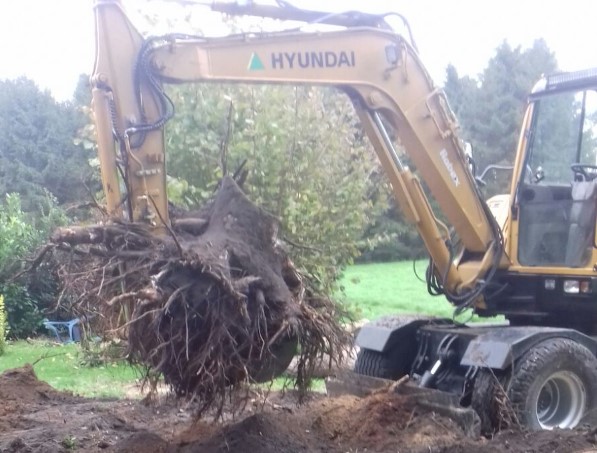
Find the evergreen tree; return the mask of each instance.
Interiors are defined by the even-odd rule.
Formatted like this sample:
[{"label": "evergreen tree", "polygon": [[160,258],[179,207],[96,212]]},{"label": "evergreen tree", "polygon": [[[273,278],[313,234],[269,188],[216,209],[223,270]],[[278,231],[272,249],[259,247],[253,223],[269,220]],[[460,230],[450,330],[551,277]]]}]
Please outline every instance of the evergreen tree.
[{"label": "evergreen tree", "polygon": [[[527,98],[534,84],[543,74],[557,70],[557,63],[554,55],[543,40],[536,40],[531,48],[524,50],[519,47],[513,49],[506,41],[501,44],[481,75],[478,83],[468,77],[459,77],[455,68],[451,66],[447,67],[445,89],[448,97],[461,125],[463,138],[473,144],[475,159],[479,173],[490,164],[513,165],[521,125]],[[494,173],[490,178],[488,194],[508,191],[510,172]]]},{"label": "evergreen tree", "polygon": [[76,132],[84,123],[84,117],[72,103],[57,103],[48,92],[41,92],[31,79],[21,78],[16,80],[0,81],[0,193],[20,193],[24,211],[34,211],[45,204],[46,190],[56,197],[59,203],[71,203],[87,197],[83,182],[89,177],[90,170],[87,162],[90,156],[82,147],[74,145],[73,138]]}]

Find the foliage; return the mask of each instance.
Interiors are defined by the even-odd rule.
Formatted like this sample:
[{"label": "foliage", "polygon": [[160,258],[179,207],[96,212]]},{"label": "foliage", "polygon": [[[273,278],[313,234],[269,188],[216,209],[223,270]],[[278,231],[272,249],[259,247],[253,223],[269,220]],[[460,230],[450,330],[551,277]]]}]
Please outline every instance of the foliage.
[{"label": "foliage", "polygon": [[7,316],[5,308],[3,296],[0,294],[0,356],[5,352],[6,345],[7,325]]},{"label": "foliage", "polygon": [[33,272],[13,282],[12,277],[22,269],[24,259],[28,257],[45,239],[51,230],[56,226],[65,223],[66,219],[63,212],[56,207],[56,201],[46,194],[46,198],[42,200],[45,205],[39,206],[40,211],[37,219],[23,212],[19,194],[7,194],[4,203],[0,205],[0,274],[0,291],[3,295],[7,314],[10,336],[18,338],[27,336],[35,332],[41,324],[43,309],[49,307],[52,303],[58,290],[57,285],[57,280],[52,273],[51,265],[46,263]]},{"label": "foliage", "polygon": [[113,364],[122,362],[126,355],[126,345],[121,342],[120,339],[116,338],[109,340],[103,340],[98,337],[87,337],[83,338],[80,344],[81,365],[89,367],[97,367],[108,366]]},{"label": "foliage", "polygon": [[[447,67],[444,88],[461,126],[461,137],[473,145],[478,175],[490,164],[512,165],[527,97],[534,84],[543,73],[553,72],[557,67],[555,57],[543,40],[537,40],[530,49],[512,48],[505,42],[496,49],[494,56],[478,79],[467,76],[460,77],[455,67],[451,65]],[[359,261],[384,261],[419,257],[426,253],[415,229],[406,224],[401,214],[392,206],[376,217],[374,224],[366,231],[364,252]],[[487,184],[485,197],[509,191],[510,171],[493,171],[486,179]],[[441,215],[430,200],[437,215]]]},{"label": "foliage", "polygon": [[72,451],[76,450],[77,446],[77,440],[75,436],[69,435],[62,440],[61,444],[64,449],[68,451]]},{"label": "foliage", "polygon": [[386,262],[395,261],[398,259],[405,259],[409,260],[423,258],[426,253],[421,239],[416,229],[407,223],[401,211],[393,200],[388,203],[391,206],[381,215],[376,216],[371,226],[365,231],[364,238],[361,242],[361,254],[356,261],[360,263],[371,262]]},{"label": "foliage", "polygon": [[8,193],[15,192],[20,194],[24,212],[35,212],[46,197],[46,192],[50,192],[60,203],[71,203],[85,198],[87,194],[85,185],[91,171],[87,161],[90,156],[89,151],[73,143],[73,137],[78,128],[84,124],[84,117],[74,103],[57,103],[48,92],[42,92],[31,80],[21,78],[16,80],[0,81],[0,171],[0,193]]},{"label": "foliage", "polygon": [[0,289],[6,296],[6,306],[9,329],[10,336],[14,338],[25,338],[33,334],[40,328],[43,318],[42,313],[36,301],[29,293],[26,285],[20,284],[1,284]]},{"label": "foliage", "polygon": [[5,195],[5,200],[0,211],[0,237],[3,239],[0,242],[0,281],[6,281],[19,267],[21,258],[39,243],[39,235],[34,227],[25,216],[21,209],[20,195],[14,193]]},{"label": "foliage", "polygon": [[[475,159],[479,173],[490,164],[513,165],[518,138],[527,98],[534,84],[542,74],[553,72],[557,69],[557,63],[554,55],[543,40],[536,40],[530,49],[512,48],[505,42],[497,48],[495,54],[477,81],[469,77],[459,77],[455,67],[449,66],[446,71],[445,90],[462,127],[462,137],[473,144]],[[509,191],[509,182],[510,171],[492,175],[489,181],[488,195]]]},{"label": "foliage", "polygon": [[33,273],[22,277],[17,281],[11,281],[11,277],[22,268],[23,261],[43,242],[54,227],[66,222],[65,212],[56,205],[77,202],[87,197],[90,168],[88,164],[89,150],[73,143],[73,137],[78,128],[84,124],[84,118],[77,104],[88,101],[79,89],[74,103],[58,103],[46,92],[42,92],[31,80],[20,78],[16,80],[0,81],[0,188],[0,192],[8,194],[4,203],[0,202],[0,291],[4,294],[11,337],[22,337],[35,332],[41,322],[43,309],[49,307],[56,298],[58,287],[57,279],[50,263],[44,263]]},{"label": "foliage", "polygon": [[247,161],[243,168],[248,174],[244,187],[250,198],[281,220],[281,235],[293,249],[291,253],[298,265],[319,278],[325,286],[335,277],[337,270],[359,254],[357,243],[370,220],[376,203],[368,196],[372,182],[371,176],[377,165],[372,152],[363,144],[352,107],[346,98],[331,90],[308,87],[261,86],[190,85],[170,89],[177,108],[177,114],[167,127],[167,133],[171,199],[190,207],[196,206],[211,196],[221,176],[235,172]]},{"label": "foliage", "polygon": [[20,198],[17,194],[7,194],[0,213],[0,256],[0,290],[5,298],[8,322],[10,326],[11,335],[20,335],[35,330],[40,323],[42,318],[36,304],[29,295],[25,284],[9,282],[9,278],[20,269],[20,263],[23,258],[40,243],[40,235],[33,225],[29,223],[21,209]]}]

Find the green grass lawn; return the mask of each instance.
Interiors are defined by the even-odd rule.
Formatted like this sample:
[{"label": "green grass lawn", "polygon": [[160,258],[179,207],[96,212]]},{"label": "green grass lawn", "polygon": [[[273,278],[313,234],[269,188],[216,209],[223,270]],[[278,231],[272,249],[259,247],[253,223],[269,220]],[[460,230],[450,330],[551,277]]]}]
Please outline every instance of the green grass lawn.
[{"label": "green grass lawn", "polygon": [[8,342],[5,353],[0,358],[0,372],[8,369],[22,366],[27,363],[35,363],[34,368],[36,374],[39,379],[47,382],[56,389],[67,390],[83,396],[96,397],[123,397],[135,382],[139,374],[132,368],[124,364],[118,364],[95,367],[81,366],[82,359],[79,344],[71,344],[59,345],[43,340],[24,341]]},{"label": "green grass lawn", "polygon": [[[401,314],[426,314],[441,317],[452,318],[454,307],[442,296],[431,296],[427,290],[426,283],[418,279],[413,271],[413,261],[398,262],[362,264],[350,266],[346,269],[340,282],[343,292],[338,296],[350,307],[355,309],[358,317],[372,320],[384,315]],[[422,260],[415,262],[416,271],[420,278],[424,279],[427,262]],[[468,321],[470,315],[466,312],[458,319],[464,322]],[[488,321],[488,319],[474,318],[483,321]]]}]

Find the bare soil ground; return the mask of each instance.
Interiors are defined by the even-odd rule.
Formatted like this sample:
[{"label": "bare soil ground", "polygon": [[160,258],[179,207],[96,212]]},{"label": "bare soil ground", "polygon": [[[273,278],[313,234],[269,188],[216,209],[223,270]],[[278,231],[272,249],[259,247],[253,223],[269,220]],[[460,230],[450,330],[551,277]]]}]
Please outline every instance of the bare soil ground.
[{"label": "bare soil ground", "polygon": [[83,398],[55,390],[37,379],[31,367],[26,367],[7,371],[0,376],[0,452],[58,452],[62,451],[111,452],[195,452],[199,453],[236,452],[298,452],[457,452],[462,453],[485,452],[582,452],[597,451],[596,431],[586,428],[573,431],[559,431],[531,433],[509,431],[501,433],[491,440],[467,438],[453,421],[422,409],[405,396],[384,392],[364,398],[349,396],[330,398],[323,395],[312,395],[305,404],[298,406],[293,393],[252,394],[244,413],[237,417],[228,416],[224,422],[214,422],[207,417],[197,421],[193,415],[193,408],[164,398],[157,402],[133,400],[104,400]]}]

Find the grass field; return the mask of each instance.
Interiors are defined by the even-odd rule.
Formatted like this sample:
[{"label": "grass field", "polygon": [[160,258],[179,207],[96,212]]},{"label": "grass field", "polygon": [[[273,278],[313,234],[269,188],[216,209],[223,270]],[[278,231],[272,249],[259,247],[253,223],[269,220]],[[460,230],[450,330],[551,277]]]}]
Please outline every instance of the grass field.
[{"label": "grass field", "polygon": [[26,341],[9,342],[5,352],[0,358],[0,372],[8,369],[22,366],[27,363],[34,363],[34,369],[38,378],[61,390],[68,390],[80,395],[92,397],[122,397],[136,381],[137,373],[134,369],[124,364],[118,364],[96,367],[81,366],[82,359],[79,344],[72,344],[59,345],[43,340],[30,340]]},{"label": "grass field", "polygon": [[[413,270],[413,262],[402,262],[378,263],[355,265],[347,268],[340,283],[344,291],[344,299],[348,305],[355,309],[360,317],[371,320],[386,315],[400,313],[423,313],[432,315],[448,317],[452,316],[453,308],[444,297],[435,297],[428,294],[426,284],[418,279]],[[427,261],[416,261],[415,266],[419,277],[424,278]]]}]

